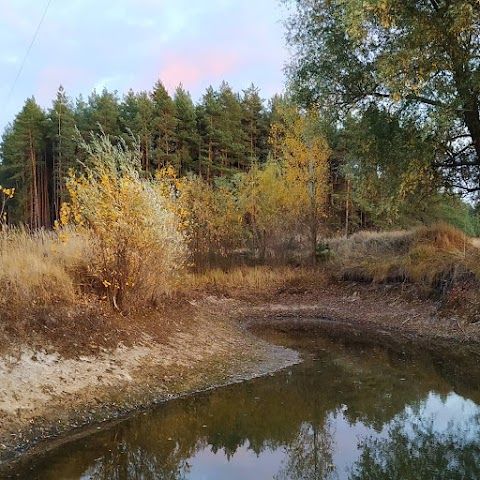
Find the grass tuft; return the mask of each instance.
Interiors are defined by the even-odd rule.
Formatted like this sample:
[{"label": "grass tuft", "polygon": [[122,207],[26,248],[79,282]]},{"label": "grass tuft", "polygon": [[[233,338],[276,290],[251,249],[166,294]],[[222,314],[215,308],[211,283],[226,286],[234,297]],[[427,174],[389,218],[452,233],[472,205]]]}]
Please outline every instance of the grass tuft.
[{"label": "grass tuft", "polygon": [[83,257],[84,246],[79,240],[63,245],[54,232],[39,231],[31,234],[22,229],[11,229],[0,233],[0,308],[10,310],[20,310],[31,307],[53,305],[58,303],[69,304],[74,302],[77,288],[71,273],[78,270],[79,265],[83,263]]},{"label": "grass tuft", "polygon": [[373,282],[377,283],[410,282],[442,290],[447,289],[458,278],[469,274],[480,275],[480,250],[460,231],[450,225],[439,224],[408,231],[384,232],[362,232],[347,238],[334,239],[329,242],[334,258],[331,264],[335,276],[349,280]]}]

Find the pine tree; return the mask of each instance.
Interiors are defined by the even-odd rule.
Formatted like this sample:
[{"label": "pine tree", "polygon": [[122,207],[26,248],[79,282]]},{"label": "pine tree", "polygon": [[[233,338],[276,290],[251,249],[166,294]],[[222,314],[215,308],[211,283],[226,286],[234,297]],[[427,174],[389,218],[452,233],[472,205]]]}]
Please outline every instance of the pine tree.
[{"label": "pine tree", "polygon": [[75,134],[76,136],[75,117],[75,113],[72,105],[65,92],[64,88],[60,86],[52,106],[48,113],[48,130],[47,135],[51,145],[51,169],[53,176],[51,180],[52,186],[52,190],[53,210],[55,219],[59,217],[60,208],[62,203],[68,200],[65,184],[69,169],[75,165],[76,147]]},{"label": "pine tree", "polygon": [[200,139],[197,128],[197,119],[196,110],[190,95],[180,84],[175,91],[174,99],[176,116],[176,132],[177,144],[176,153],[177,161],[174,163],[178,164],[180,173],[185,173],[191,171],[198,173],[198,152]]},{"label": "pine tree", "polygon": [[17,208],[14,217],[17,222],[23,222],[34,228],[51,225],[50,198],[49,178],[51,173],[48,169],[46,143],[46,116],[33,97],[26,100],[23,108],[16,117],[13,124],[5,133],[2,139],[2,175],[9,185],[16,187],[16,198]]},{"label": "pine tree", "polygon": [[218,94],[210,85],[203,96],[201,102],[197,107],[198,128],[201,136],[200,147],[199,170],[199,174],[203,176],[209,181],[212,175],[212,170],[217,168],[217,165],[221,163],[220,158],[220,151],[222,143],[222,107],[218,100]]},{"label": "pine tree", "polygon": [[[13,124],[9,123],[3,132],[0,144],[0,156],[2,160],[0,164],[0,185],[7,188],[14,188],[18,189],[18,182],[15,176],[15,154],[16,150],[15,143],[15,134]],[[12,201],[8,202],[6,206],[7,222],[11,223],[17,221],[19,212],[18,203],[18,195],[15,195]]]},{"label": "pine tree", "polygon": [[155,132],[154,143],[155,147],[154,156],[154,160],[157,167],[165,166],[170,163],[174,163],[175,159],[176,143],[176,132],[177,120],[175,116],[175,105],[167,90],[161,81],[157,81],[152,94],[153,110],[153,125]]},{"label": "pine tree", "polygon": [[136,117],[138,113],[138,101],[137,94],[131,89],[129,89],[128,93],[124,95],[119,105],[120,115],[120,124],[123,138],[131,148],[132,136],[137,134],[136,122]]},{"label": "pine tree", "polygon": [[154,119],[153,106],[150,93],[144,91],[139,93],[134,93],[131,89],[124,98],[120,107],[124,132],[128,142],[130,141],[132,133],[139,140],[141,155],[141,164],[143,169],[148,172],[150,170],[152,162],[153,140],[155,132],[153,122]]},{"label": "pine tree", "polygon": [[243,109],[243,130],[245,131],[248,144],[248,155],[250,162],[257,160],[262,162],[266,161],[268,154],[269,119],[262,100],[259,94],[259,89],[252,84],[249,88],[243,91],[242,105]]},{"label": "pine tree", "polygon": [[80,133],[83,138],[87,138],[86,137],[91,129],[91,114],[89,106],[84,99],[83,95],[80,94],[75,101],[74,116],[75,120],[75,124]]},{"label": "pine tree", "polygon": [[221,171],[231,172],[235,168],[240,169],[244,169],[249,165],[247,143],[247,136],[243,128],[242,122],[244,117],[244,114],[239,95],[234,93],[231,88],[226,82],[222,82],[219,92],[218,99],[222,110],[220,135],[221,165]]},{"label": "pine tree", "polygon": [[105,134],[118,137],[122,132],[120,121],[120,111],[119,100],[117,92],[109,92],[105,87],[100,95],[94,90],[88,99],[89,113],[89,130],[99,133],[101,129]]}]

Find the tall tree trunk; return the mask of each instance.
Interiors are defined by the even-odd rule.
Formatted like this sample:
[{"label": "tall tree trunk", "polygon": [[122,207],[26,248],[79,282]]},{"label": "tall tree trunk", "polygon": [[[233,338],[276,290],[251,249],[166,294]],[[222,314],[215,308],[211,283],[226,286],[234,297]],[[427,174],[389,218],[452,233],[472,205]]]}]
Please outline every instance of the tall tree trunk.
[{"label": "tall tree trunk", "polygon": [[316,190],[317,186],[314,179],[314,166],[312,146],[310,146],[310,156],[308,169],[309,173],[309,180],[308,185],[310,201],[310,206],[311,210],[310,215],[310,226],[311,248],[311,258],[312,266],[316,266],[316,251],[318,235],[318,215],[317,194]]},{"label": "tall tree trunk", "polygon": [[62,145],[61,112],[58,112],[58,164],[56,167],[54,163],[54,178],[56,183],[54,195],[55,201],[55,217],[59,219],[60,209],[60,205],[64,198],[64,193],[62,177],[63,166],[62,163]]},{"label": "tall tree trunk", "polygon": [[350,177],[348,174],[347,179],[346,192],[345,213],[345,236],[348,237],[349,231],[350,201],[350,190],[351,184]]},{"label": "tall tree trunk", "polygon": [[32,200],[31,223],[32,227],[36,229],[40,227],[39,207],[38,188],[38,181],[36,155],[33,145],[32,133],[30,129],[29,133],[30,147],[30,159],[32,178]]},{"label": "tall tree trunk", "polygon": [[211,181],[210,180],[210,166],[212,165],[213,159],[212,143],[211,139],[209,139],[208,150],[208,155],[207,174],[207,182]]},{"label": "tall tree trunk", "polygon": [[43,169],[43,181],[44,203],[44,213],[43,226],[47,227],[47,228],[51,227],[51,222],[50,199],[50,191],[48,179],[49,179],[49,174],[46,156],[46,151],[45,153],[45,165]]}]

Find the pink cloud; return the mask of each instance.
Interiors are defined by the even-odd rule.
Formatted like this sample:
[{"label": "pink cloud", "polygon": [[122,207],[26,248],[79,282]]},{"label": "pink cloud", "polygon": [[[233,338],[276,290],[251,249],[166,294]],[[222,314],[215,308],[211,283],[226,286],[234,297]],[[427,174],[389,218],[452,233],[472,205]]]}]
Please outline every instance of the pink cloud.
[{"label": "pink cloud", "polygon": [[185,54],[170,55],[162,62],[164,66],[160,70],[158,76],[168,90],[173,92],[180,83],[188,90],[196,90],[209,83],[217,83],[225,79],[243,66],[243,60],[239,55],[221,51],[204,53],[196,51],[191,51]]}]

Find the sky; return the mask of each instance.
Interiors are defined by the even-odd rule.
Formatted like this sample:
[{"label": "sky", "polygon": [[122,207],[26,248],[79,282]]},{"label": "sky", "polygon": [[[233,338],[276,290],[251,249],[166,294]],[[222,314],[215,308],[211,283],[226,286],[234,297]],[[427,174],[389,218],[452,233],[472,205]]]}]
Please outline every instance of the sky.
[{"label": "sky", "polygon": [[[95,89],[100,92],[104,87],[123,96],[131,87],[134,91],[151,90],[159,78],[172,94],[180,82],[197,102],[210,84],[216,89],[224,79],[239,93],[253,83],[259,88],[262,98],[268,98],[284,90],[283,68],[287,60],[282,20],[287,15],[279,0],[52,0],[28,56],[26,55],[49,0],[0,0],[0,134],[20,110],[27,98],[33,96],[42,107],[49,108],[59,86],[63,85],[72,100],[82,93],[86,97]],[[25,62],[17,81],[15,81],[25,57]]]}]

